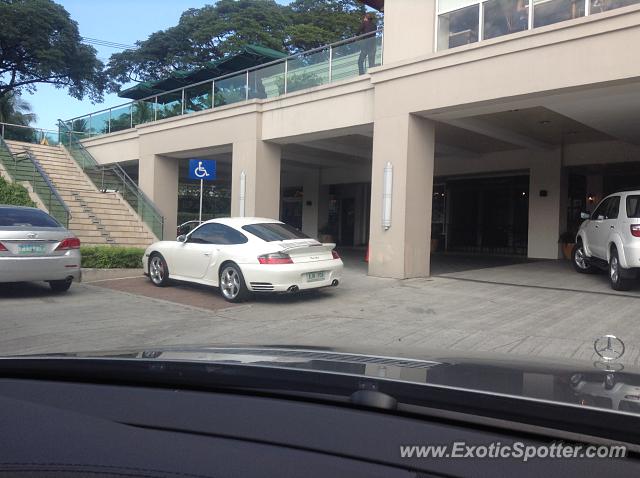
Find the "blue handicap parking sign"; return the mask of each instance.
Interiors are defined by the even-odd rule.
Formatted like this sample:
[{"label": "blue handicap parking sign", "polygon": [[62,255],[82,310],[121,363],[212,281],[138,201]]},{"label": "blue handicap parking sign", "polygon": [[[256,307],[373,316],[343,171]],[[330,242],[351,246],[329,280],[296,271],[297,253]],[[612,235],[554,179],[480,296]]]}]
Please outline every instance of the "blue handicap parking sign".
[{"label": "blue handicap parking sign", "polygon": [[189,179],[203,180],[207,181],[216,179],[217,169],[215,160],[189,159]]}]

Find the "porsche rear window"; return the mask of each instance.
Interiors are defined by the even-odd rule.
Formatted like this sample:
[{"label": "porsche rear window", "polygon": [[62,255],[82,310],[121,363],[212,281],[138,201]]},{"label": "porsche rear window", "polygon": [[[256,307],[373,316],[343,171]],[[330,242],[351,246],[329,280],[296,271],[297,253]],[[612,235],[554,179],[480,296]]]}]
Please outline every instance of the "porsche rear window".
[{"label": "porsche rear window", "polygon": [[640,195],[629,195],[626,200],[627,218],[640,218]]},{"label": "porsche rear window", "polygon": [[279,241],[297,239],[309,239],[307,235],[295,228],[286,224],[274,223],[263,223],[261,224],[253,224],[244,226],[241,228],[250,233],[267,242]]},{"label": "porsche rear window", "polygon": [[54,228],[62,227],[56,220],[47,214],[41,211],[32,209],[10,208],[0,208],[0,227],[56,227]]}]

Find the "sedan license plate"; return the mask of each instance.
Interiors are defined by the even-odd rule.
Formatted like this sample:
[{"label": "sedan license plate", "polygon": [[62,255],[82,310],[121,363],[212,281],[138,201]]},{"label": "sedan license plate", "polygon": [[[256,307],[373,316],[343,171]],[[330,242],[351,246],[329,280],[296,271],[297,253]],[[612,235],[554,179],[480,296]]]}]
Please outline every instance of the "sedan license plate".
[{"label": "sedan license plate", "polygon": [[307,273],[307,282],[313,282],[320,281],[324,280],[325,276],[325,275],[324,271],[320,272],[315,272]]},{"label": "sedan license plate", "polygon": [[18,253],[24,255],[41,254],[45,252],[45,246],[41,244],[19,244],[18,247]]}]

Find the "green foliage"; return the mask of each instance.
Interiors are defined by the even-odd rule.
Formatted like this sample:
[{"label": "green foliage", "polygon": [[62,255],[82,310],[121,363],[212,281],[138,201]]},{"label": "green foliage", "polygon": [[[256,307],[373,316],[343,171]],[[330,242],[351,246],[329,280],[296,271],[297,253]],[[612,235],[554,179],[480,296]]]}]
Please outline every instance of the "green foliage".
[{"label": "green foliage", "polygon": [[177,70],[189,70],[204,66],[208,62],[239,52],[246,44],[257,44],[281,51],[292,53],[324,45],[357,35],[365,7],[355,0],[294,0],[290,5],[281,5],[272,0],[219,0],[216,4],[185,11],[176,26],[152,34],[145,40],[136,43],[139,48],[112,54],[107,69],[111,90],[118,91],[120,86],[131,81],[151,81],[163,78]]},{"label": "green foliage", "polygon": [[81,249],[82,260],[81,265],[85,268],[98,268],[102,269],[113,268],[142,268],[142,258],[144,254],[144,249],[130,247],[108,246],[82,246]]},{"label": "green foliage", "polygon": [[50,0],[0,0],[0,85],[0,98],[10,93],[16,93],[21,91],[34,92],[38,83],[51,84],[58,88],[65,88],[72,97],[81,99],[87,96],[94,100],[101,100],[106,83],[106,78],[102,70],[104,65],[96,58],[96,50],[92,47],[82,43],[77,23],[71,19],[68,12],[61,6]]},{"label": "green foliage", "polygon": [[30,199],[28,191],[22,185],[15,183],[10,183],[0,176],[0,204],[35,207],[35,203]]}]

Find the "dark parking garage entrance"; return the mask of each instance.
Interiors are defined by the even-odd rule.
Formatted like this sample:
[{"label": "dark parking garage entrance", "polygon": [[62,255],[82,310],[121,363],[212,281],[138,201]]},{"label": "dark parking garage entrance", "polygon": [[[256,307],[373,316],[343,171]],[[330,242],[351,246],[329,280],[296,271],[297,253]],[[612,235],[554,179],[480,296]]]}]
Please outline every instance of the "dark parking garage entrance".
[{"label": "dark parking garage entrance", "polygon": [[529,179],[528,175],[448,180],[434,189],[434,222],[441,220],[440,224],[434,223],[434,237],[440,246],[439,249],[449,252],[526,256],[528,239]]}]

